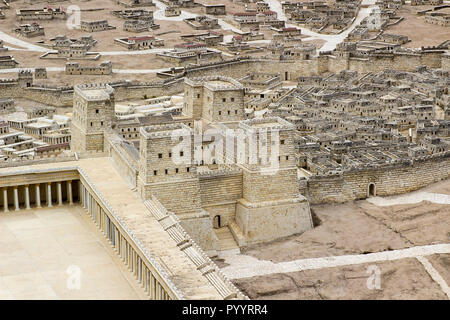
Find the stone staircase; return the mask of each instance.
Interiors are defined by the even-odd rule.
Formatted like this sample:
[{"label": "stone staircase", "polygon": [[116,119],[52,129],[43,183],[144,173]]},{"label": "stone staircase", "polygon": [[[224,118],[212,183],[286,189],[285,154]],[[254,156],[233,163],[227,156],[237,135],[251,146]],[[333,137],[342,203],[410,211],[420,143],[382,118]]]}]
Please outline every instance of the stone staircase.
[{"label": "stone staircase", "polygon": [[220,252],[221,251],[239,249],[239,247],[234,238],[228,226],[217,229],[213,229],[219,241]]},{"label": "stone staircase", "polygon": [[[241,293],[223,274],[217,266],[192,239],[181,226],[178,218],[174,213],[170,212],[152,195],[152,199],[143,202],[149,211],[176,243],[180,250],[186,254],[188,258],[192,261],[201,273],[213,286],[224,299],[224,300],[235,299],[248,299],[248,297]],[[225,238],[231,237],[236,248],[238,248],[228,227],[224,230],[230,234],[225,236]]]}]

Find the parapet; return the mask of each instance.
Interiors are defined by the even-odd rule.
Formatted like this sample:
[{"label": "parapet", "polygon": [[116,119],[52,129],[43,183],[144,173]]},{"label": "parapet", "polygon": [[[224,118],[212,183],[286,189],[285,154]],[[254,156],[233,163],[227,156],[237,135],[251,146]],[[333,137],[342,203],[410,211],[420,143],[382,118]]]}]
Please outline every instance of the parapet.
[{"label": "parapet", "polygon": [[172,136],[175,130],[180,131],[182,130],[184,134],[188,135],[192,135],[192,129],[186,125],[182,123],[175,123],[173,124],[155,125],[143,127],[140,128],[140,134],[147,139],[164,138],[168,138]]},{"label": "parapet", "polygon": [[239,124],[239,127],[247,131],[252,131],[260,129],[274,130],[283,131],[290,130],[294,130],[295,126],[289,122],[279,117],[268,117],[266,118],[258,118],[241,121]]},{"label": "parapet", "polygon": [[189,78],[185,78],[185,83],[192,86],[204,86],[213,91],[241,90],[243,89],[242,84],[236,80],[230,77],[222,76],[207,76],[209,77]]},{"label": "parapet", "polygon": [[110,99],[110,95],[114,93],[114,89],[108,84],[81,84],[74,87],[75,94],[76,93],[82,97],[86,100],[91,101],[97,101],[106,100]]}]

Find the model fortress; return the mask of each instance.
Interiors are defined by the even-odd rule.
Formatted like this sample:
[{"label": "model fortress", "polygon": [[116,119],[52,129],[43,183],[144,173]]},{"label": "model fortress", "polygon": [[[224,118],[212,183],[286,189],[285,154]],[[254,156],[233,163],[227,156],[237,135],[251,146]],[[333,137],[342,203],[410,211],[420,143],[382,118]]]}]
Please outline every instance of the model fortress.
[{"label": "model fortress", "polygon": [[[405,249],[414,254],[427,246],[430,262],[448,283],[448,260],[439,250],[448,243],[448,179],[450,175],[450,42],[446,37],[448,6],[434,1],[412,1],[410,5],[397,0],[316,2],[239,1],[225,0],[222,4],[189,0],[141,1],[112,1],[107,9],[93,2],[70,1],[81,8],[80,20],[73,24],[73,8],[28,7],[18,0],[0,6],[4,13],[0,35],[0,131],[0,242],[5,243],[0,271],[15,277],[38,265],[42,274],[56,271],[66,275],[66,266],[79,265],[91,281],[82,285],[90,290],[75,293],[53,278],[46,290],[13,290],[17,281],[8,281],[7,297],[67,298],[236,299],[275,297],[335,297],[349,288],[349,298],[391,298],[400,293],[407,298],[441,297],[444,291],[426,272],[424,256],[401,258]],[[372,256],[396,258],[379,261],[384,289],[366,293],[366,281],[360,277]],[[26,233],[27,241],[19,241],[30,254],[22,262],[15,243]],[[392,271],[401,270],[403,263],[409,268],[396,272],[405,283],[390,285]],[[103,269],[85,268],[85,264],[98,263]],[[423,3],[435,7],[424,10],[414,5]],[[404,204],[412,198],[428,202]],[[108,244],[98,246],[92,255],[93,243]],[[354,289],[360,278],[362,290]],[[338,260],[350,265],[333,265]],[[0,299],[4,293],[0,283]]]},{"label": "model fortress", "polygon": [[[231,78],[222,77],[186,79],[185,86],[186,99],[181,118],[177,123],[144,127],[139,129],[140,141],[137,152],[139,159],[138,192],[144,200],[156,198],[169,210],[178,215],[183,226],[206,251],[218,250],[217,240],[213,231],[213,222],[218,227],[229,226],[239,245],[246,245],[286,236],[312,228],[308,202],[299,194],[292,134],[295,126],[279,118],[270,118],[262,120],[244,120],[244,89],[240,83]],[[111,86],[77,86],[74,95],[74,120],[72,124],[72,150],[79,153],[105,151],[105,132],[110,130],[116,121],[114,114],[114,94]],[[252,150],[263,138],[258,135],[276,132],[276,138],[266,137],[268,145],[280,147],[276,160],[276,168],[271,168],[271,164],[263,164],[259,159],[253,163],[238,163],[233,147],[242,148],[245,152],[244,159],[254,156]],[[226,152],[227,162],[217,156],[204,159],[207,152],[202,156],[202,150],[213,149],[214,144],[209,141],[201,141],[202,132],[194,133],[203,125],[217,130],[215,139],[226,141],[225,149],[231,151],[231,156]],[[173,136],[179,133],[187,140],[179,153],[181,164],[175,161],[178,141],[173,141]],[[237,141],[238,137],[226,135],[238,127],[246,137],[245,142]],[[193,130],[187,124],[197,124]],[[251,141],[252,136],[257,140]],[[197,159],[198,151],[201,156]]]}]

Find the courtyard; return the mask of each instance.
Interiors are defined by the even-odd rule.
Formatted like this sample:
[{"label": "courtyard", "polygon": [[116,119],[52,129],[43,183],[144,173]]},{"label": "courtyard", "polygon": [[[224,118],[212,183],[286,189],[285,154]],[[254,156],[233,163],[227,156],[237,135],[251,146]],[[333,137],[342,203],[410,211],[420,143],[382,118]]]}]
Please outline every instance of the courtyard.
[{"label": "courtyard", "polygon": [[139,299],[144,296],[137,284],[110,246],[106,242],[101,234],[90,221],[82,208],[78,206],[59,206],[59,207],[14,211],[0,214],[0,299]]}]

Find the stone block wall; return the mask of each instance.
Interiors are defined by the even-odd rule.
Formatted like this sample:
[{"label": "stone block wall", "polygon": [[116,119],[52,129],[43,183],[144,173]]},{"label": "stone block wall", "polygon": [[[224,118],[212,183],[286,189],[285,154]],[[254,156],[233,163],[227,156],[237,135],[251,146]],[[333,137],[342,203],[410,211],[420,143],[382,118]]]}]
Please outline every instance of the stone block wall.
[{"label": "stone block wall", "polygon": [[376,195],[381,196],[385,196],[405,193],[413,191],[433,183],[450,177],[450,152],[439,155],[425,157],[410,163],[402,163],[384,166],[377,168],[370,168],[354,169],[338,174],[326,176],[313,176],[309,177],[306,188],[302,189],[305,196],[309,199],[312,204],[351,201],[357,199],[363,199],[368,197],[368,188],[371,183],[375,184]]},{"label": "stone block wall", "polygon": [[139,186],[139,191],[143,199],[151,199],[152,194],[169,210],[177,214],[197,212],[201,210],[200,204],[200,187],[198,178],[193,178],[191,179],[154,183],[148,184],[144,184],[140,178],[138,182]]},{"label": "stone block wall", "polygon": [[110,132],[105,134],[105,150],[106,154],[110,157],[115,167],[120,174],[130,185],[133,188],[137,187],[138,167],[138,163],[137,159],[132,158],[128,152],[122,147],[121,143],[125,141],[118,134]]},{"label": "stone block wall", "polygon": [[236,209],[236,223],[239,228],[238,232],[233,225],[233,232],[237,235],[238,241],[240,245],[247,245],[274,240],[281,237],[284,237],[303,232],[312,228],[313,226],[311,217],[309,204],[304,197],[300,196],[298,199],[285,202],[286,203],[277,203],[270,206],[249,206],[244,202],[239,202]]},{"label": "stone block wall", "polygon": [[252,172],[245,170],[243,172],[243,198],[252,203],[277,200],[282,199],[289,199],[296,198],[298,195],[297,169],[295,167],[290,169],[280,169],[272,174],[262,174],[258,171]]},{"label": "stone block wall", "polygon": [[217,237],[213,231],[212,226],[212,221],[209,215],[205,211],[204,213],[194,216],[184,216],[180,217],[180,223],[183,228],[192,238],[198,245],[210,255],[214,255],[219,248],[218,243]]},{"label": "stone block wall", "polygon": [[77,126],[72,123],[71,128],[71,150],[75,152],[79,152],[102,151],[104,150],[104,138],[103,133],[93,134],[87,134],[81,129]]},{"label": "stone block wall", "polygon": [[237,174],[209,176],[199,175],[200,187],[200,195],[202,207],[203,208],[210,213],[212,220],[216,215],[220,216],[220,226],[226,226],[234,219],[236,206],[237,201],[242,198],[242,173]]}]

